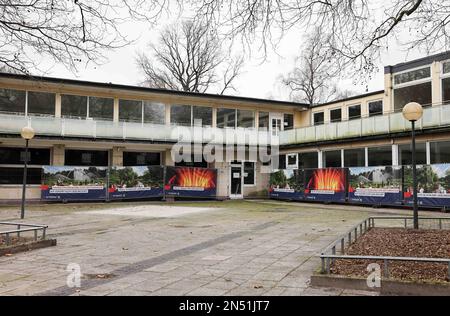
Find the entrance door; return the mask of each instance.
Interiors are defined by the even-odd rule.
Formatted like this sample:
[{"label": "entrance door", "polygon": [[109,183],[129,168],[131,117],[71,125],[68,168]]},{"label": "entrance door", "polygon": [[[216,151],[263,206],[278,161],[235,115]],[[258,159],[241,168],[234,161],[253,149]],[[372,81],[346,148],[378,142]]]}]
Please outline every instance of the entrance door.
[{"label": "entrance door", "polygon": [[232,164],[230,170],[230,198],[233,199],[242,199],[243,197],[243,172],[242,163],[240,164]]},{"label": "entrance door", "polygon": [[271,126],[270,124],[271,132],[272,136],[279,136],[279,132],[283,130],[283,116],[284,115],[280,114],[271,113],[270,116]]}]

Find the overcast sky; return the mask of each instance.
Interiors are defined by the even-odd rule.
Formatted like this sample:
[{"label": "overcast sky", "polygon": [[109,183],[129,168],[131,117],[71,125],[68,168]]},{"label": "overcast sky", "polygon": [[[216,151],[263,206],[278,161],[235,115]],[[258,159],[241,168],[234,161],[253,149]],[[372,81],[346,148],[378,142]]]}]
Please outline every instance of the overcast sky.
[{"label": "overcast sky", "polygon": [[[258,44],[251,48],[251,57],[246,50],[248,58],[243,73],[236,82],[237,92],[230,92],[226,94],[233,94],[246,97],[269,98],[280,100],[289,100],[289,91],[282,87],[279,82],[280,75],[286,74],[293,68],[295,57],[300,54],[302,46],[302,38],[305,34],[300,30],[293,30],[285,35],[275,51],[268,50],[267,58],[263,59]],[[74,74],[61,65],[55,65],[50,61],[44,62],[45,68],[49,69],[44,75],[65,78],[132,85],[136,85],[143,81],[143,75],[135,64],[136,51],[146,51],[148,42],[157,40],[159,29],[165,26],[161,23],[159,28],[150,29],[145,25],[138,23],[127,24],[122,29],[124,34],[130,39],[136,40],[132,45],[112,51],[105,52],[108,61],[101,65],[90,64],[86,66],[80,65],[78,73]],[[383,67],[424,56],[419,51],[407,55],[397,48],[394,41],[389,46],[388,51],[382,53],[379,63],[379,70],[367,84],[362,79],[359,73],[352,78],[348,78],[340,81],[339,86],[343,89],[349,89],[359,93],[369,92],[383,89]],[[235,43],[234,53],[239,53],[240,47]],[[171,24],[170,20],[162,19]]]}]

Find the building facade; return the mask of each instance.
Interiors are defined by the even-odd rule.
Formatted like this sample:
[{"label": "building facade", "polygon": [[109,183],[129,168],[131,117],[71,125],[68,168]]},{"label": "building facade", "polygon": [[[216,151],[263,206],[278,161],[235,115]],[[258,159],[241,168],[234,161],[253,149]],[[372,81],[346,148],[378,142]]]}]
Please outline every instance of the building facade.
[{"label": "building facade", "polygon": [[[385,85],[384,90],[310,107],[304,104],[238,97],[179,92],[139,87],[42,77],[33,77],[11,74],[0,74],[0,201],[20,200],[24,160],[29,159],[28,199],[40,199],[41,167],[46,165],[59,166],[187,166],[217,168],[217,197],[225,198],[266,197],[269,184],[269,174],[261,170],[268,166],[250,153],[252,147],[263,142],[279,145],[281,168],[314,168],[406,165],[411,161],[410,138],[410,124],[403,119],[401,110],[406,103],[414,101],[424,105],[424,117],[418,124],[418,164],[450,163],[450,52],[385,68]],[[198,142],[204,147],[211,143],[230,146],[225,139],[211,136],[211,132],[218,131],[232,139],[232,150],[236,156],[221,161],[207,162],[201,157],[192,157],[191,161],[175,161],[172,149],[179,143],[183,133],[195,129],[202,131]],[[23,126],[32,126],[37,136],[30,142],[30,154],[25,158],[20,132]],[[238,147],[244,148],[244,155],[237,155]]]}]

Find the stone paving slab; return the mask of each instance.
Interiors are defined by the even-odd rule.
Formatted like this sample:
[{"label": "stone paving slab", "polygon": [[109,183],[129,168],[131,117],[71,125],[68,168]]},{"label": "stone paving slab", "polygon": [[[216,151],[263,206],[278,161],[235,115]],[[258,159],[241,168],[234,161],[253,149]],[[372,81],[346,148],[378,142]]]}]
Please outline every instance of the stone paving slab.
[{"label": "stone paving slab", "polygon": [[[384,212],[391,214],[406,214],[402,211],[376,210],[351,206],[342,207],[261,201],[243,202],[224,202],[172,204],[116,204],[30,206],[27,215],[27,222],[38,222],[48,224],[50,236],[58,239],[58,246],[0,258],[0,295],[251,295],[367,295],[365,293],[328,289],[318,289],[309,287],[309,279],[320,263],[316,255],[332,241],[369,215]],[[101,275],[112,274],[109,278],[81,279],[81,289],[67,288],[66,281],[69,274],[66,270],[67,264],[79,264],[82,274]],[[0,208],[1,220],[13,219],[18,211],[14,209]]]}]

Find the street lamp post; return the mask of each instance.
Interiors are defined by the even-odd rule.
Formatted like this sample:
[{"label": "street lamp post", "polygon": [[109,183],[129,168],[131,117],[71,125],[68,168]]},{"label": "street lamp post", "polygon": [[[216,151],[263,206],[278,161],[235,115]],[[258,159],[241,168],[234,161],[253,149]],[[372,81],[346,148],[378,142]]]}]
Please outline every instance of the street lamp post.
[{"label": "street lamp post", "polygon": [[417,179],[416,156],[415,126],[415,122],[421,119],[423,115],[423,109],[420,104],[415,102],[411,102],[406,105],[403,109],[403,115],[405,119],[411,122],[412,126],[412,162],[413,184],[413,205],[414,229],[419,229],[418,206],[418,198]]},{"label": "street lamp post", "polygon": [[27,175],[28,151],[29,140],[31,140],[35,135],[35,134],[34,130],[30,127],[24,127],[21,132],[21,137],[26,140],[25,152],[24,163],[23,184],[22,191],[21,212],[21,219],[24,219],[25,215],[25,209],[26,191]]}]

